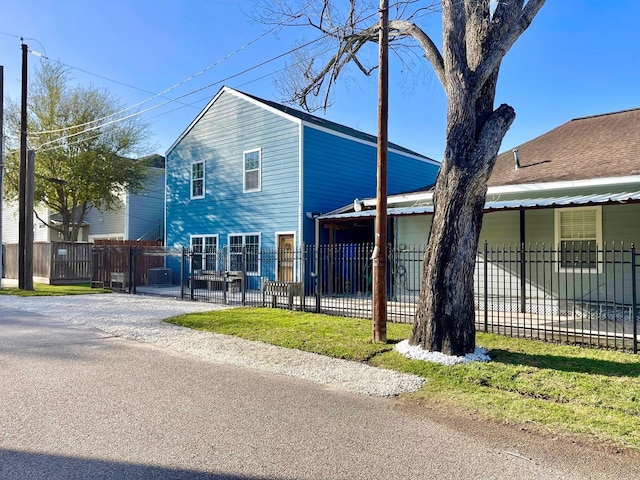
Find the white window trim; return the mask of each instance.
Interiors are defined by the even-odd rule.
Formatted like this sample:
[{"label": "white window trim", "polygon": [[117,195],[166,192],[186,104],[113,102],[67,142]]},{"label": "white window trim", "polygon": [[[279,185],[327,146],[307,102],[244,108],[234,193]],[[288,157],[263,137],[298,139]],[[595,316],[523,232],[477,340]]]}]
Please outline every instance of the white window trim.
[{"label": "white window trim", "polygon": [[[257,192],[261,191],[262,184],[261,180],[262,176],[262,159],[261,148],[256,148],[244,151],[243,152],[242,166],[243,184],[243,193]],[[246,177],[247,173],[246,166],[246,155],[254,152],[258,152],[259,161],[258,172],[258,188],[247,189],[246,182]]]},{"label": "white window trim", "polygon": [[[203,249],[205,245],[205,238],[216,238],[216,251],[219,252],[220,250],[220,243],[218,234],[192,234],[190,236],[189,245],[191,250],[193,250],[193,238],[203,238]],[[216,255],[216,266],[215,270],[218,270],[219,265],[218,264],[219,258],[217,258],[217,252]],[[206,253],[202,252],[204,254]]]},{"label": "white window trim", "polygon": [[[556,248],[556,271],[563,273],[603,273],[603,260],[601,250],[603,244],[602,225],[602,206],[587,206],[585,207],[578,207],[554,209],[554,237]],[[584,268],[562,267],[561,262],[560,252],[562,240],[560,236],[560,217],[562,212],[570,211],[596,210],[596,243],[598,251],[597,258],[597,268]]]},{"label": "white window trim", "polygon": [[[194,200],[195,199],[201,199],[205,198],[206,186],[206,167],[204,159],[199,161],[195,161],[191,162],[189,174],[190,178],[189,186],[190,190],[190,199]],[[203,174],[202,181],[203,186],[202,189],[202,195],[196,196],[193,195],[193,186],[194,182],[193,173],[193,167],[197,164],[202,164],[202,170]]]},{"label": "white window trim", "polygon": [[246,233],[231,233],[227,235],[227,263],[230,267],[231,263],[231,246],[230,237],[242,237],[242,246],[244,247],[246,244],[246,236],[258,236],[258,259],[257,272],[251,272],[247,271],[246,274],[248,276],[260,276],[261,272],[261,254],[262,240],[260,232],[250,232]]}]

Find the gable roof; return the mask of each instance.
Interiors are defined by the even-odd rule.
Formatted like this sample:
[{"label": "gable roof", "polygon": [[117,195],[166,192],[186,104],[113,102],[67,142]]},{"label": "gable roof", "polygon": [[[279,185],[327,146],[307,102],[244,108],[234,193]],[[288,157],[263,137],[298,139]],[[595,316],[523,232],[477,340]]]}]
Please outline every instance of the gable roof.
[{"label": "gable roof", "polygon": [[[377,137],[355,129],[321,118],[303,111],[249,94],[240,91],[224,85],[187,128],[169,148],[166,154],[167,156],[223,93],[230,93],[250,101],[264,108],[270,109],[284,116],[312,127],[328,130],[340,135],[350,137],[368,143],[377,144]],[[439,162],[426,156],[388,141],[388,148],[407,155],[413,156],[439,166]]]},{"label": "gable roof", "polygon": [[540,136],[517,147],[520,167],[516,169],[513,151],[502,152],[498,157],[488,184],[490,186],[582,180],[609,177],[622,177],[640,174],[640,108],[574,119]]}]

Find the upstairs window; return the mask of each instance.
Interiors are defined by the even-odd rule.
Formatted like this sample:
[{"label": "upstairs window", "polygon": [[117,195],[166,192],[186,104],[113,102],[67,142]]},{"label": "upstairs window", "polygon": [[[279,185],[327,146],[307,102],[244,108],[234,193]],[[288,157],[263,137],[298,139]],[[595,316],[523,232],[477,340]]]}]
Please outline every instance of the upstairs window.
[{"label": "upstairs window", "polygon": [[261,191],[261,148],[243,152],[244,160],[243,192],[248,192]]},{"label": "upstairs window", "polygon": [[559,269],[597,271],[599,266],[598,260],[599,256],[598,249],[602,242],[602,214],[601,207],[576,207],[578,208],[560,209],[555,211],[556,223],[556,240],[559,250]]},{"label": "upstairs window", "polygon": [[191,168],[191,199],[204,198],[205,185],[204,184],[204,162],[193,162]]}]

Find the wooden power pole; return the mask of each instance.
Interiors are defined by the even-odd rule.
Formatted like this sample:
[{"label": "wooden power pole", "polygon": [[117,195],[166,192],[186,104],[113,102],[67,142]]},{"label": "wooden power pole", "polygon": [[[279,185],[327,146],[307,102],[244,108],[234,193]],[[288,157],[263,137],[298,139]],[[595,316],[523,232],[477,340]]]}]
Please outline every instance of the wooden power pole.
[{"label": "wooden power pole", "polygon": [[380,0],[379,62],[378,115],[377,164],[377,182],[375,232],[375,246],[373,256],[373,341],[386,343],[387,339],[386,327],[387,317],[387,293],[386,289],[387,265],[387,200],[388,128],[388,0]]},{"label": "wooden power pole", "polygon": [[4,168],[4,153],[3,142],[4,122],[3,124],[4,116],[4,67],[0,65],[0,288],[2,288],[2,279],[4,272],[3,268],[4,262],[2,224],[3,214],[2,216],[3,206],[3,190]]},{"label": "wooden power pole", "polygon": [[26,216],[26,195],[27,161],[27,61],[28,47],[23,42],[22,47],[22,84],[21,107],[20,148],[19,187],[19,206],[18,259],[18,287],[23,290],[25,289],[25,280],[26,276],[25,267],[25,258],[26,232],[25,228]]}]

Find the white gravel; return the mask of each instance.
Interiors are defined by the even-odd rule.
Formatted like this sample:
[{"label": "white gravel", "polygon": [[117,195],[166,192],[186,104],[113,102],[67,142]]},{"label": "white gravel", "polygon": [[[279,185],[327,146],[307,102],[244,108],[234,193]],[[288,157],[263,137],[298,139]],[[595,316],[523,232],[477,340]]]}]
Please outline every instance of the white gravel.
[{"label": "white gravel", "polygon": [[447,365],[453,365],[472,362],[488,362],[492,360],[487,354],[487,350],[481,347],[476,347],[473,353],[466,354],[465,356],[458,356],[446,355],[440,352],[435,352],[426,350],[419,346],[410,346],[408,340],[403,340],[396,345],[395,349],[401,354],[411,359],[422,360]]},{"label": "white gravel", "polygon": [[41,315],[46,317],[94,327],[115,336],[158,345],[190,354],[209,361],[234,365],[303,379],[346,391],[375,396],[393,396],[416,390],[424,384],[425,380],[418,376],[403,374],[350,361],[340,360],[297,350],[281,348],[263,343],[244,340],[236,337],[197,331],[161,322],[165,318],[187,313],[216,310],[227,307],[212,304],[182,301],[171,299],[113,293],[109,294],[51,297],[28,297],[0,296],[0,316],[3,308],[11,308]]}]

